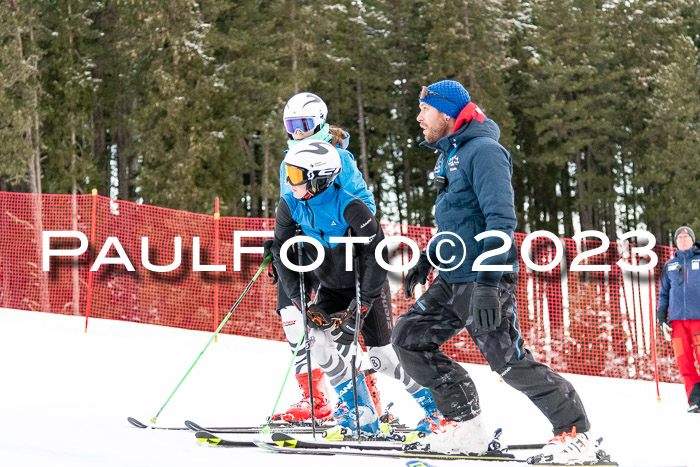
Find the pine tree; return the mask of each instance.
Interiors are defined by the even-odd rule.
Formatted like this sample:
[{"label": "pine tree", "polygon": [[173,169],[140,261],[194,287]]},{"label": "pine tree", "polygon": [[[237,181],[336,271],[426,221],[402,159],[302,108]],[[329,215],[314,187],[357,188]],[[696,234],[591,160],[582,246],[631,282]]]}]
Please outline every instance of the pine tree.
[{"label": "pine tree", "polygon": [[532,85],[523,97],[522,118],[532,121],[536,145],[526,157],[527,163],[549,175],[537,177],[532,171],[533,200],[532,205],[540,211],[536,218],[538,227],[558,231],[560,212],[566,211],[571,191],[575,190],[576,203],[582,230],[601,229],[614,241],[616,234],[615,209],[617,195],[610,187],[615,187],[620,168],[615,157],[621,130],[617,122],[617,109],[619,72],[613,68],[612,52],[615,40],[602,28],[601,12],[592,0],[563,2],[543,1],[533,2],[533,23],[538,27],[527,46],[532,50]]},{"label": "pine tree", "polygon": [[698,152],[700,145],[700,96],[698,92],[699,75],[696,68],[698,51],[690,37],[681,34],[673,38],[669,48],[669,61],[652,80],[654,88],[651,94],[652,117],[646,130],[647,138],[651,143],[642,159],[645,169],[640,180],[647,180],[646,186],[649,193],[644,199],[644,212],[641,220],[653,227],[658,240],[664,243],[670,238],[670,234],[680,225],[700,225],[700,215],[692,207],[700,197],[700,170]]},{"label": "pine tree", "polygon": [[90,54],[89,43],[95,39],[97,33],[92,28],[92,21],[88,18],[95,12],[79,0],[66,0],[60,3],[48,2],[42,5],[42,32],[39,43],[45,54],[39,65],[44,96],[42,104],[47,110],[42,116],[42,132],[44,144],[50,148],[43,167],[46,175],[46,188],[53,193],[88,193],[98,177],[97,167],[90,155],[94,138],[90,121],[95,106],[98,83],[93,75],[93,58]]},{"label": "pine tree", "polygon": [[140,167],[137,177],[138,194],[147,202],[178,209],[210,213],[213,204],[216,180],[212,175],[216,168],[210,168],[209,164],[218,160],[220,133],[211,115],[216,79],[212,72],[214,60],[204,41],[209,27],[198,5],[187,1],[165,3],[159,2],[142,2],[122,5],[120,13],[126,33],[119,49],[125,57],[131,57],[125,78],[131,84],[132,92],[126,96],[118,96],[116,105],[121,115],[129,115],[128,126],[119,129],[118,141],[122,136],[125,141],[119,156],[119,173],[129,172],[130,179],[134,179],[131,166]]},{"label": "pine tree", "polygon": [[[30,199],[34,236],[33,241],[37,257],[41,257],[42,234],[43,230],[42,203],[42,179],[41,158],[42,144],[40,107],[42,95],[42,91],[38,67],[41,55],[37,37],[40,27],[38,16],[34,4],[11,0],[0,5],[0,16],[4,19],[0,24],[0,97],[0,103],[5,104],[2,113],[8,115],[0,118],[0,142],[3,146],[1,163],[16,157],[18,164],[10,162],[7,169],[3,169],[4,175],[14,181],[20,179],[20,173],[25,172],[24,182],[32,195]],[[37,266],[38,263],[33,266],[36,270],[38,296],[36,306],[40,311],[48,312],[50,307],[48,287],[48,274]]]}]

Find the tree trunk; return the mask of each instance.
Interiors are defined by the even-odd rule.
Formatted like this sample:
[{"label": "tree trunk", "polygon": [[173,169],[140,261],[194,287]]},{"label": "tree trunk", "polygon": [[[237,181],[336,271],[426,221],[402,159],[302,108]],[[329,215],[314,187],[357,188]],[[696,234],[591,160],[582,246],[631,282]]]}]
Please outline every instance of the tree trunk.
[{"label": "tree trunk", "polygon": [[364,105],[362,95],[362,87],[361,78],[358,76],[356,80],[357,94],[358,124],[358,128],[360,143],[360,160],[363,177],[368,185],[370,182],[368,170],[368,161],[365,124],[364,119]]},{"label": "tree trunk", "polygon": [[[299,91],[299,79],[297,73],[298,62],[297,45],[295,34],[293,33],[290,38],[289,43],[290,43],[291,63],[291,74],[293,78],[294,94],[297,94]],[[293,5],[290,9],[290,24],[295,24],[295,13]],[[294,2],[290,2],[290,4],[294,5]]]},{"label": "tree trunk", "polygon": [[[28,183],[31,194],[31,203],[37,258],[37,271],[39,295],[39,311],[50,312],[50,303],[48,285],[48,276],[41,266],[43,225],[42,219],[41,154],[39,103],[39,93],[36,85],[32,87],[25,81],[26,87],[30,93],[28,101],[31,102],[31,119],[32,123],[25,135],[26,144],[31,148],[31,154],[28,163]],[[24,48],[21,28],[18,27],[15,36],[19,57],[24,61]],[[35,42],[33,26],[28,27],[30,45],[33,49]],[[38,83],[37,70],[37,63],[32,63],[29,67],[34,78]],[[18,8],[17,2],[13,2],[13,8]],[[36,56],[32,60],[37,61]]]},{"label": "tree trunk", "polygon": [[[72,231],[78,231],[78,220],[77,197],[78,188],[77,184],[76,171],[77,154],[76,150],[77,144],[76,133],[74,125],[74,117],[71,112],[70,118],[71,132],[71,170],[72,186],[71,207]],[[72,261],[71,275],[72,287],[72,309],[75,316],[80,316],[80,293],[79,262],[77,256],[73,256]],[[69,52],[71,53],[70,62],[72,66],[73,40],[73,34],[69,33],[68,39],[69,43]],[[72,16],[72,9],[71,2],[67,1],[67,8],[68,15]]]},{"label": "tree trunk", "polygon": [[[472,46],[471,39],[470,27],[468,2],[466,0],[464,3],[464,22],[465,34],[467,42],[466,46],[468,47],[468,53],[471,58],[472,55],[471,50]],[[472,78],[472,74],[470,69],[465,70],[466,74],[466,82],[462,84],[464,84],[468,89],[472,89],[473,85]]]},{"label": "tree trunk", "polygon": [[271,184],[269,179],[270,169],[269,171],[270,157],[270,148],[269,139],[266,138],[266,141],[263,146],[263,160],[262,183],[262,190],[261,195],[264,208],[263,215],[265,218],[269,218],[271,211],[270,207],[271,197],[268,192],[268,188]]},{"label": "tree trunk", "polygon": [[[591,207],[587,199],[588,188],[585,182],[585,173],[583,165],[586,161],[582,160],[582,156],[579,151],[576,156],[577,180],[577,193],[579,200],[579,206],[581,229],[583,231],[593,229],[593,224]],[[590,157],[587,155],[586,160]]]},{"label": "tree trunk", "polygon": [[121,200],[130,201],[129,190],[129,159],[128,152],[129,140],[128,131],[125,124],[126,120],[126,107],[123,98],[118,97],[115,103],[115,117],[116,121],[115,130],[115,139],[117,147],[116,155],[117,159],[118,191],[118,198]]},{"label": "tree trunk", "polygon": [[252,137],[247,141],[243,138],[241,138],[240,142],[245,152],[248,164],[248,172],[249,178],[248,189],[250,201],[250,204],[247,215],[254,217],[259,216],[259,198],[257,190],[257,178],[256,173],[257,165],[255,161],[255,142]]},{"label": "tree trunk", "polygon": [[561,183],[562,203],[562,207],[564,230],[563,234],[565,238],[570,238],[574,235],[573,222],[573,218],[570,201],[569,178],[568,168],[565,164],[562,170]]},{"label": "tree trunk", "polygon": [[[77,197],[78,187],[75,173],[77,158],[77,154],[75,150],[76,146],[76,133],[74,129],[71,129],[71,142],[72,146],[71,165],[72,187],[71,207],[72,231],[78,231],[78,220]],[[79,265],[78,257],[73,255],[71,272],[72,286],[72,309],[75,316],[80,316],[80,288]]]}]

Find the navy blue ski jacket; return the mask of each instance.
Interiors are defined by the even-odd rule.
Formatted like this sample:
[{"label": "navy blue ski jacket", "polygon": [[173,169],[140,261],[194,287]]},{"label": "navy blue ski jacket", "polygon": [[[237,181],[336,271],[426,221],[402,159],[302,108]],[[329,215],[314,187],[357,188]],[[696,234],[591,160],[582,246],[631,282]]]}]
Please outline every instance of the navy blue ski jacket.
[{"label": "navy blue ski jacket", "polygon": [[[511,184],[512,162],[509,152],[498,142],[500,131],[496,123],[486,117],[478,110],[473,119],[470,114],[463,125],[465,111],[470,110],[467,106],[457,120],[455,131],[432,144],[424,141],[420,144],[440,152],[433,174],[446,176],[448,184],[437,196],[435,204],[435,217],[438,228],[438,234],[452,232],[460,238],[444,234],[435,239],[427,252],[437,265],[439,261],[436,250],[439,240],[452,240],[454,247],[445,242],[440,246],[441,268],[447,269],[458,266],[450,271],[439,271],[440,275],[449,283],[476,282],[491,286],[497,286],[503,273],[498,271],[474,271],[472,267],[475,259],[481,254],[503,246],[503,240],[496,237],[489,237],[478,242],[473,238],[484,231],[495,230],[505,233],[511,240],[510,248],[505,252],[485,259],[481,264],[512,266],[512,272],[518,272],[517,250],[514,239],[514,231],[517,223],[514,206],[514,192]],[[463,241],[466,247],[465,253],[459,238]],[[463,257],[464,262],[456,266]]]},{"label": "navy blue ski jacket", "polygon": [[668,310],[669,321],[679,320],[700,319],[700,243],[696,242],[690,249],[684,251],[676,250],[673,258],[667,261],[664,265],[659,288],[659,302],[657,310]]}]

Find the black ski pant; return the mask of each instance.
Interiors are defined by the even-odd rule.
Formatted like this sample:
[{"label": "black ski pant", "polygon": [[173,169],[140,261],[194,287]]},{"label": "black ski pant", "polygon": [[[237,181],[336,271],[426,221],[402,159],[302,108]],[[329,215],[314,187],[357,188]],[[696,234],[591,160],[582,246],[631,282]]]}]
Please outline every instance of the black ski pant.
[{"label": "black ski pant", "polygon": [[[310,300],[314,292],[318,290],[320,283],[313,270],[305,273],[304,274],[305,291],[307,302]],[[292,306],[293,304],[291,299],[287,294],[282,285],[278,281],[277,286],[277,313],[279,314],[280,310],[288,306]],[[293,248],[288,249],[288,258],[291,264],[298,264],[298,255],[296,251],[297,246]],[[312,259],[308,255],[306,249],[302,249],[302,265],[308,266],[313,263]]]},{"label": "black ski pant", "polygon": [[493,332],[474,332],[473,317],[469,311],[474,283],[448,283],[439,276],[422,296],[398,319],[392,334],[392,342],[401,363],[409,375],[420,384],[429,388],[438,408],[447,420],[465,421],[476,417],[481,411],[478,395],[474,382],[464,368],[444,353],[439,347],[465,328],[493,371],[498,372],[506,383],[525,394],[551,422],[555,434],[571,431],[573,426],[580,432],[589,431],[590,425],[581,400],[572,385],[546,365],[537,361],[525,347],[519,328],[516,301],[517,274],[507,274],[502,276],[499,288],[502,317],[499,327]]}]

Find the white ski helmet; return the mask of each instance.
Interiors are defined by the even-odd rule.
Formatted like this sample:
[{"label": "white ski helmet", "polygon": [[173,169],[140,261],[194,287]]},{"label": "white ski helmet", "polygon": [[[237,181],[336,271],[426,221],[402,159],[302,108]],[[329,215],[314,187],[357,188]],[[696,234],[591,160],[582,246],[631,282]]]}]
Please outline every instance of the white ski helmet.
[{"label": "white ski helmet", "polygon": [[318,128],[325,123],[327,115],[327,107],[324,101],[316,95],[308,92],[302,92],[293,96],[288,100],[284,109],[283,116],[285,127],[288,133],[292,134],[298,129],[305,132]]},{"label": "white ski helmet", "polygon": [[293,146],[287,153],[283,161],[285,168],[287,184],[297,186],[306,183],[310,197],[320,193],[330,186],[342,169],[340,156],[335,147],[328,143],[318,140],[303,140]]}]

